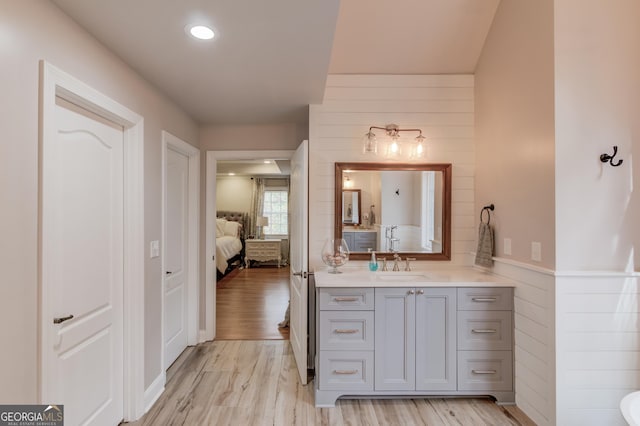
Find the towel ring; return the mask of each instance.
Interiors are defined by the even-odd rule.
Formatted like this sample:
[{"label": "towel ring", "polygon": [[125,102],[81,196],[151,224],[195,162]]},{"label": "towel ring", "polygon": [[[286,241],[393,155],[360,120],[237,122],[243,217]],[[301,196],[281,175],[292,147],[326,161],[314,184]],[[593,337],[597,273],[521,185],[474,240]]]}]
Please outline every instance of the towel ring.
[{"label": "towel ring", "polygon": [[483,214],[486,210],[487,212],[487,217],[488,217],[486,225],[490,224],[491,216],[490,211],[493,211],[495,208],[494,204],[489,204],[491,205],[484,206],[481,211],[480,216],[480,222],[483,223],[484,223],[483,216]]}]

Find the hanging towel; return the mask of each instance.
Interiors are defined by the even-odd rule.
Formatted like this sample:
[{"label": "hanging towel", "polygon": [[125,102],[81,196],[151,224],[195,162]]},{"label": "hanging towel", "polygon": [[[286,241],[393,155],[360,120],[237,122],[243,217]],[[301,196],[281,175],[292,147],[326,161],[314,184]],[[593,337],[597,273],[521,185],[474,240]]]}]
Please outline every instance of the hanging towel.
[{"label": "hanging towel", "polygon": [[481,222],[479,226],[478,243],[476,253],[475,264],[486,267],[491,267],[493,264],[492,255],[493,257],[494,237],[492,227],[487,223]]}]

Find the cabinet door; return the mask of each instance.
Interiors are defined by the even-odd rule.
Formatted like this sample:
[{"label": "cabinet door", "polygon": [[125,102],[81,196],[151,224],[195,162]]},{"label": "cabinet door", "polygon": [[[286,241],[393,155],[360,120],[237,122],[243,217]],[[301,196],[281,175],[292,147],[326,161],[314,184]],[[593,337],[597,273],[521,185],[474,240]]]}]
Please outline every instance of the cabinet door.
[{"label": "cabinet door", "polygon": [[374,364],[375,390],[415,390],[415,290],[410,288],[375,288],[375,360]]},{"label": "cabinet door", "polygon": [[355,249],[355,245],[354,232],[342,232],[342,237],[345,241],[350,252],[352,251],[356,251]]},{"label": "cabinet door", "polygon": [[456,390],[457,384],[456,369],[457,357],[456,350],[456,288],[425,288],[416,290],[416,390],[435,391]]}]

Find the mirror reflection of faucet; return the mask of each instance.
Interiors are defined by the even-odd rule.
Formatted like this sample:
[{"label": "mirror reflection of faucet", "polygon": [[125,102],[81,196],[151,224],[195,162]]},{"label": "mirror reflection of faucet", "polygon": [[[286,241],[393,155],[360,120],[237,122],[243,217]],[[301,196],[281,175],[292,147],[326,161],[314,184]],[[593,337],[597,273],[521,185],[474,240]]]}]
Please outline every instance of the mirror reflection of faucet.
[{"label": "mirror reflection of faucet", "polygon": [[386,247],[386,251],[398,252],[399,250],[400,239],[395,237],[395,232],[399,226],[396,225],[393,225],[386,227],[385,231]]}]

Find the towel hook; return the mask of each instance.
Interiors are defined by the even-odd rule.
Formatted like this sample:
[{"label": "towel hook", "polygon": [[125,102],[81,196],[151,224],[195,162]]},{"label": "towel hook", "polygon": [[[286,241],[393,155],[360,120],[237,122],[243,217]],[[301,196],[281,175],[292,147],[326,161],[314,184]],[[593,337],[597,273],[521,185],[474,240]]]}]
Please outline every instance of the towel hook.
[{"label": "towel hook", "polygon": [[487,212],[488,221],[487,219],[487,225],[490,224],[491,216],[490,211],[493,211],[495,208],[494,204],[489,204],[491,205],[484,206],[481,211],[480,218],[480,222],[483,223],[484,223],[483,218],[483,214],[486,210]]},{"label": "towel hook", "polygon": [[614,165],[613,160],[616,155],[617,155],[617,151],[618,147],[617,146],[613,146],[613,153],[614,154],[610,155],[606,153],[601,154],[600,159],[602,163],[610,162],[611,166],[615,167],[620,166],[623,162],[622,158],[616,163]]}]

